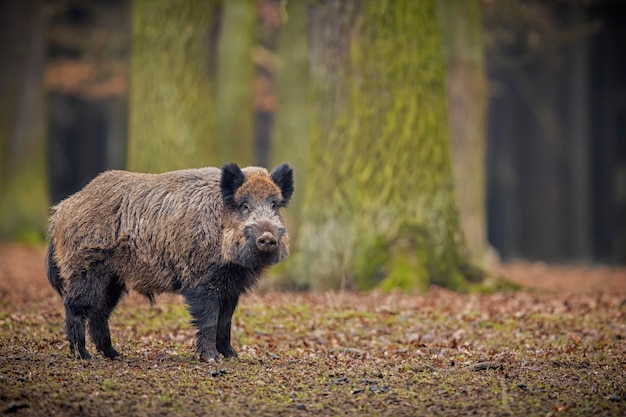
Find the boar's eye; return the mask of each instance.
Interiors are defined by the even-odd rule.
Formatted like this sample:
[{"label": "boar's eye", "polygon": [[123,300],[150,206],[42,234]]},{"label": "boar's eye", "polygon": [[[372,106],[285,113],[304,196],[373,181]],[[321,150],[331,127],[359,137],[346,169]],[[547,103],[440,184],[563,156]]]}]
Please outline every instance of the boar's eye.
[{"label": "boar's eye", "polygon": [[274,210],[276,210],[282,207],[282,205],[280,201],[279,202],[277,198],[272,198],[270,201],[271,208]]},{"label": "boar's eye", "polygon": [[251,210],[249,203],[243,202],[240,207],[242,212],[245,214],[248,214]]}]

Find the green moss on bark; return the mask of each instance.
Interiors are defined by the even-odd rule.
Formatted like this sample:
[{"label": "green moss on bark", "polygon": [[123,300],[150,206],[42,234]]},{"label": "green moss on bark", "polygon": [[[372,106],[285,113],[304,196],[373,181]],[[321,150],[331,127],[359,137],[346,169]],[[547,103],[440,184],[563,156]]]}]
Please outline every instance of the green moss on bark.
[{"label": "green moss on bark", "polygon": [[477,0],[438,0],[439,21],[444,36],[442,44],[447,70],[447,86],[451,151],[456,194],[459,210],[460,222],[470,255],[476,262],[483,262],[487,244],[486,234],[485,183],[485,152],[486,130],[487,92],[483,53],[481,1]]},{"label": "green moss on bark", "polygon": [[307,158],[310,141],[312,104],[308,99],[310,92],[309,61],[306,28],[307,23],[306,14],[307,3],[303,1],[287,2],[285,11],[286,15],[284,23],[280,30],[278,45],[279,64],[276,77],[278,105],[275,115],[275,122],[272,140],[272,167],[284,162],[290,163],[294,167],[295,181],[298,191],[294,195],[290,203],[290,210],[285,214],[294,220],[291,228],[292,232],[297,231],[298,221],[297,215],[301,208],[306,180]]},{"label": "green moss on bark", "polygon": [[256,6],[254,0],[230,0],[224,2],[218,53],[217,113],[217,132],[219,140],[219,148],[222,161],[233,161],[242,166],[254,164],[253,125],[253,64],[251,59],[256,33]]},{"label": "green moss on bark", "polygon": [[18,168],[11,178],[2,196],[0,203],[0,240],[8,240],[40,245],[45,239],[45,230],[49,213],[49,195],[47,187],[47,176],[45,160],[45,146],[43,133],[38,131],[39,138],[35,147],[22,157]]},{"label": "green moss on bark", "polygon": [[[312,75],[316,108],[309,173],[299,239],[299,265],[307,281],[316,289],[335,288],[343,285],[364,288],[376,286],[422,289],[433,283],[456,289],[466,289],[468,279],[477,279],[479,274],[461,254],[462,245],[453,185],[448,138],[444,64],[435,1],[418,1],[380,2],[371,0],[362,2],[324,2],[313,5],[311,25]],[[325,14],[345,14],[340,18],[328,18]]]},{"label": "green moss on bark", "polygon": [[43,130],[45,115],[43,95],[43,75],[45,50],[44,37],[46,25],[46,14],[43,2],[33,1],[29,2],[9,2],[4,4],[3,11],[0,15],[0,25],[3,29],[3,38],[0,42],[0,56],[4,57],[0,73],[0,240],[8,240],[32,243],[43,243],[49,204],[46,164],[46,140]]},{"label": "green moss on bark", "polygon": [[198,166],[205,166],[220,162],[216,137],[215,72],[216,31],[213,25],[219,1],[136,0],[133,4],[131,73],[130,78],[130,127],[128,157],[128,167],[135,171],[156,172]]},{"label": "green moss on bark", "polygon": [[[313,104],[311,98],[309,67],[309,52],[307,34],[307,1],[291,1],[284,3],[282,10],[282,23],[277,44],[276,79],[277,107],[272,131],[270,165],[274,166],[287,161],[294,169],[294,178],[296,190],[288,208],[283,214],[293,240],[297,239],[302,219],[302,206],[304,199],[311,134]],[[296,265],[298,258],[293,256],[284,262],[272,268],[268,285],[276,288],[287,289],[303,289],[309,287]]]}]

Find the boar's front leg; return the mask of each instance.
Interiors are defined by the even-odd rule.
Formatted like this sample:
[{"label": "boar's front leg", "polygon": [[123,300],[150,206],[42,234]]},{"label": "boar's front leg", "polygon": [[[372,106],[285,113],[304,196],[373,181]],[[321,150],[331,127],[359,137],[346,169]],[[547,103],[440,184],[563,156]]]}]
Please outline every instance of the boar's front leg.
[{"label": "boar's front leg", "polygon": [[90,336],[98,351],[108,358],[113,359],[120,355],[112,346],[111,338],[108,321],[111,314],[120,299],[124,293],[125,289],[124,285],[119,283],[116,277],[109,274],[106,286],[103,286],[102,294],[87,315],[89,322],[89,326]]},{"label": "boar's front leg", "polygon": [[223,296],[220,301],[220,306],[216,339],[216,344],[218,352],[222,354],[226,358],[239,356],[232,347],[230,342],[231,340],[231,323],[233,314],[237,306],[239,297],[237,296]]},{"label": "boar's front leg", "polygon": [[216,292],[202,287],[198,287],[183,294],[189,310],[193,318],[191,323],[198,328],[196,346],[196,350],[202,361],[219,361],[219,354],[216,345],[216,340],[219,309],[219,298]]}]

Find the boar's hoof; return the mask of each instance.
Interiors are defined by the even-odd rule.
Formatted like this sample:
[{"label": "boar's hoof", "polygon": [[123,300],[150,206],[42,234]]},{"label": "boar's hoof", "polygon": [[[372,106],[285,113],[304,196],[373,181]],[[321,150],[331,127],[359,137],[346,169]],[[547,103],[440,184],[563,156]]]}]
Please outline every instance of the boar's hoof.
[{"label": "boar's hoof", "polygon": [[205,351],[199,352],[200,358],[202,361],[207,362],[219,362],[219,354],[217,350],[203,350]]},{"label": "boar's hoof", "polygon": [[270,252],[276,249],[277,245],[277,241],[273,234],[269,232],[264,232],[256,241],[257,248],[262,252]]},{"label": "boar's hoof", "polygon": [[70,349],[73,355],[78,359],[89,360],[92,358],[91,354],[87,351],[85,347],[81,346],[76,347],[74,344],[70,344]]},{"label": "boar's hoof", "polygon": [[225,358],[238,357],[238,355],[236,351],[232,348],[233,347],[229,345],[225,347],[219,347],[218,345],[218,350]]},{"label": "boar's hoof", "polygon": [[113,360],[117,357],[121,356],[120,355],[114,348],[110,347],[103,350],[100,352],[107,358]]}]

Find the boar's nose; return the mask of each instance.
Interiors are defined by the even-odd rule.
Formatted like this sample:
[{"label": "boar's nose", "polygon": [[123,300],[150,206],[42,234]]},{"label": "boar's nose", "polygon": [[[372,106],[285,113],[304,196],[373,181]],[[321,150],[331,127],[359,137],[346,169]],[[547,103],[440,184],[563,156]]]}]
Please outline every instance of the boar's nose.
[{"label": "boar's nose", "polygon": [[274,250],[277,246],[277,241],[273,234],[269,232],[264,232],[256,241],[257,248],[262,252],[269,252]]}]

